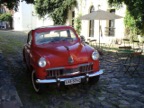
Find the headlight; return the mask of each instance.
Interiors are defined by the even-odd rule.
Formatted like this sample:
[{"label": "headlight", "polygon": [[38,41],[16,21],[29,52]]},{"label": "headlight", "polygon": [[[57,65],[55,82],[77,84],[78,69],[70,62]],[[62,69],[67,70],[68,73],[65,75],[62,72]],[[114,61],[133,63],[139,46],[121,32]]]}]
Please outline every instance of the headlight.
[{"label": "headlight", "polygon": [[92,53],[92,58],[93,60],[97,60],[99,58],[99,54],[97,50]]},{"label": "headlight", "polygon": [[38,65],[41,67],[45,67],[46,65],[46,59],[43,57],[41,57],[38,62]]}]

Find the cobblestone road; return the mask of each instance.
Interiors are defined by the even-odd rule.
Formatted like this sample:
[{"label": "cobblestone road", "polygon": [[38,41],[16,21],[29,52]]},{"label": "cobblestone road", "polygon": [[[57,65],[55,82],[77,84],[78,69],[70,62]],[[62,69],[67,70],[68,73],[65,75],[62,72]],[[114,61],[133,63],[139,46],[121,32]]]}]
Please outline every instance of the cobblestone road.
[{"label": "cobblestone road", "polygon": [[19,59],[11,59],[12,63],[17,64],[17,69],[20,70],[19,67],[23,68],[20,74],[16,72],[16,74],[17,78],[15,78],[15,82],[17,86],[18,92],[21,99],[25,108],[143,108],[144,106],[144,73],[142,69],[143,64],[139,70],[140,75],[136,74],[133,76],[128,75],[130,74],[124,74],[123,70],[119,71],[118,70],[119,65],[118,62],[115,62],[115,53],[112,53],[106,56],[105,57],[105,54],[101,60],[101,66],[105,71],[105,72],[101,77],[98,84],[90,86],[88,85],[81,85],[83,84],[65,87],[61,87],[58,91],[55,86],[52,86],[46,89],[43,94],[39,95],[35,94],[31,86],[30,79],[26,73],[25,66],[19,64]]},{"label": "cobblestone road", "polygon": [[[10,74],[10,76],[14,79],[14,83],[15,85],[21,100],[23,104],[23,108],[143,108],[144,106],[144,73],[143,66],[144,68],[143,61],[141,67],[139,70],[139,74],[141,75],[136,74],[133,76],[128,75],[130,74],[124,74],[124,73],[121,68],[119,72],[118,66],[119,68],[118,62],[115,62],[115,53],[108,53],[108,55],[104,54],[101,60],[100,65],[101,63],[101,68],[105,69],[105,72],[101,77],[98,83],[98,84],[91,86],[84,84],[76,85],[72,86],[62,87],[58,89],[54,86],[50,86],[45,90],[43,94],[39,95],[34,93],[31,84],[29,76],[27,73],[26,68],[23,64],[22,59],[22,46],[19,46],[19,48],[16,48],[16,54],[14,55],[9,56],[5,61],[7,61],[5,70],[7,70]],[[20,38],[15,36],[16,37],[10,37],[22,43],[24,43],[26,39],[26,37],[20,37]],[[2,74],[1,75],[0,73],[0,77],[5,77],[6,79],[6,76],[1,76]],[[143,57],[141,60],[144,61]]]},{"label": "cobblestone road", "polygon": [[14,81],[10,78],[12,78],[8,72],[8,71],[5,65],[6,63],[2,55],[2,52],[0,52],[0,62],[1,60],[0,65],[0,108],[20,108],[22,105],[21,101],[18,95],[15,87],[12,81]]}]

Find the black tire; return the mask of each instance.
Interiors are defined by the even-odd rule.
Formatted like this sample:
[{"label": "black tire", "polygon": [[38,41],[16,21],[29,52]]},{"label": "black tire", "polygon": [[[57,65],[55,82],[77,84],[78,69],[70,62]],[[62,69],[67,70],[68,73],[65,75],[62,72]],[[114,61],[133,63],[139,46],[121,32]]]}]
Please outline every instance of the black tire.
[{"label": "black tire", "polygon": [[26,62],[25,64],[26,70],[27,73],[31,74],[32,71],[31,70],[28,66]]},{"label": "black tire", "polygon": [[35,74],[35,70],[33,70],[31,74],[31,79],[33,87],[36,93],[39,93],[40,91],[40,86],[37,82],[36,84],[36,79],[37,79]]},{"label": "black tire", "polygon": [[89,79],[89,84],[93,85],[97,83],[98,83],[100,76],[100,75],[93,77]]}]

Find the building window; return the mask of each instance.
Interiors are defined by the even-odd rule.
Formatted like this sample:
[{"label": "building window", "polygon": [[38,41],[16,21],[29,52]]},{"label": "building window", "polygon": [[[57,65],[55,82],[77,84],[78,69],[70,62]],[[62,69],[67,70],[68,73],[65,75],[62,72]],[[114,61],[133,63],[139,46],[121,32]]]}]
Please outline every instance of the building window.
[{"label": "building window", "polygon": [[[89,27],[89,37],[94,37],[94,20],[90,20]],[[91,13],[95,10],[93,5],[90,9],[90,13]]]},{"label": "building window", "polygon": [[4,7],[0,7],[0,14],[6,13],[6,9],[5,11]]},{"label": "building window", "polygon": [[[109,20],[109,36],[114,36],[115,34],[115,20]],[[111,9],[110,12],[111,13],[115,13],[115,9]]]}]

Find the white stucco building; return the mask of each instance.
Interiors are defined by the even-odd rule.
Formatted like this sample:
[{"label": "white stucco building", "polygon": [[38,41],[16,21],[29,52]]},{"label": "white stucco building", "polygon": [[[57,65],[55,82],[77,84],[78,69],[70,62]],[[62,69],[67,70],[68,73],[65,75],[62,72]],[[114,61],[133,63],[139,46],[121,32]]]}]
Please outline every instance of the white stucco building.
[{"label": "white stucco building", "polygon": [[[40,19],[38,17],[35,12],[34,6],[31,4],[27,4],[23,1],[24,2],[20,2],[19,7],[17,8],[19,8],[18,12],[15,12],[13,17],[14,19],[14,29],[17,30],[28,30],[33,29],[37,27],[44,26],[53,25],[53,22],[51,18],[47,17]],[[112,12],[123,17],[125,16],[125,10],[126,7],[124,6],[118,10],[109,7],[107,1],[108,0],[77,0],[78,2],[78,6],[75,8],[70,10],[68,14],[68,18],[66,24],[67,25],[74,25],[73,19],[78,17],[80,14],[83,15],[90,13],[99,9],[107,11]],[[125,28],[124,25],[123,18],[119,19],[113,20],[104,20],[100,21],[102,37],[100,38],[104,38],[102,40],[106,39],[115,38],[123,38],[124,36],[124,32]],[[97,20],[92,20],[90,21],[86,20],[82,20],[82,24],[81,25],[82,27],[81,32],[80,34],[84,36],[85,36],[86,39],[99,39],[99,21]]]},{"label": "white stucco building", "polygon": [[[76,7],[74,10],[76,14],[74,15],[78,15],[80,13],[83,15],[90,13],[93,11],[97,11],[98,9],[98,8],[102,10],[111,12],[116,14],[122,16],[122,18],[113,20],[102,20],[100,21],[101,29],[101,33],[102,37],[101,37],[102,39],[100,40],[105,40],[109,41],[109,39],[114,38],[118,38],[116,39],[122,38],[124,37],[124,33],[125,29],[124,24],[124,18],[125,14],[126,6],[124,6],[121,8],[117,10],[113,8],[109,7],[108,2],[107,4],[107,0],[78,0],[79,4],[77,9]],[[97,20],[90,21],[86,20],[82,20],[82,26],[81,35],[84,35],[87,39],[91,38],[89,39],[95,39],[99,40],[99,21]]]},{"label": "white stucco building", "polygon": [[37,16],[39,15],[36,15],[34,7],[34,5],[30,4],[26,4],[26,2],[24,1],[22,2],[20,2],[18,7],[18,11],[14,13],[13,17],[14,21],[13,23],[14,29],[15,30],[22,31],[29,30],[33,29],[37,27],[49,25],[53,25],[53,20],[52,22],[51,18],[41,18],[41,19]]}]

